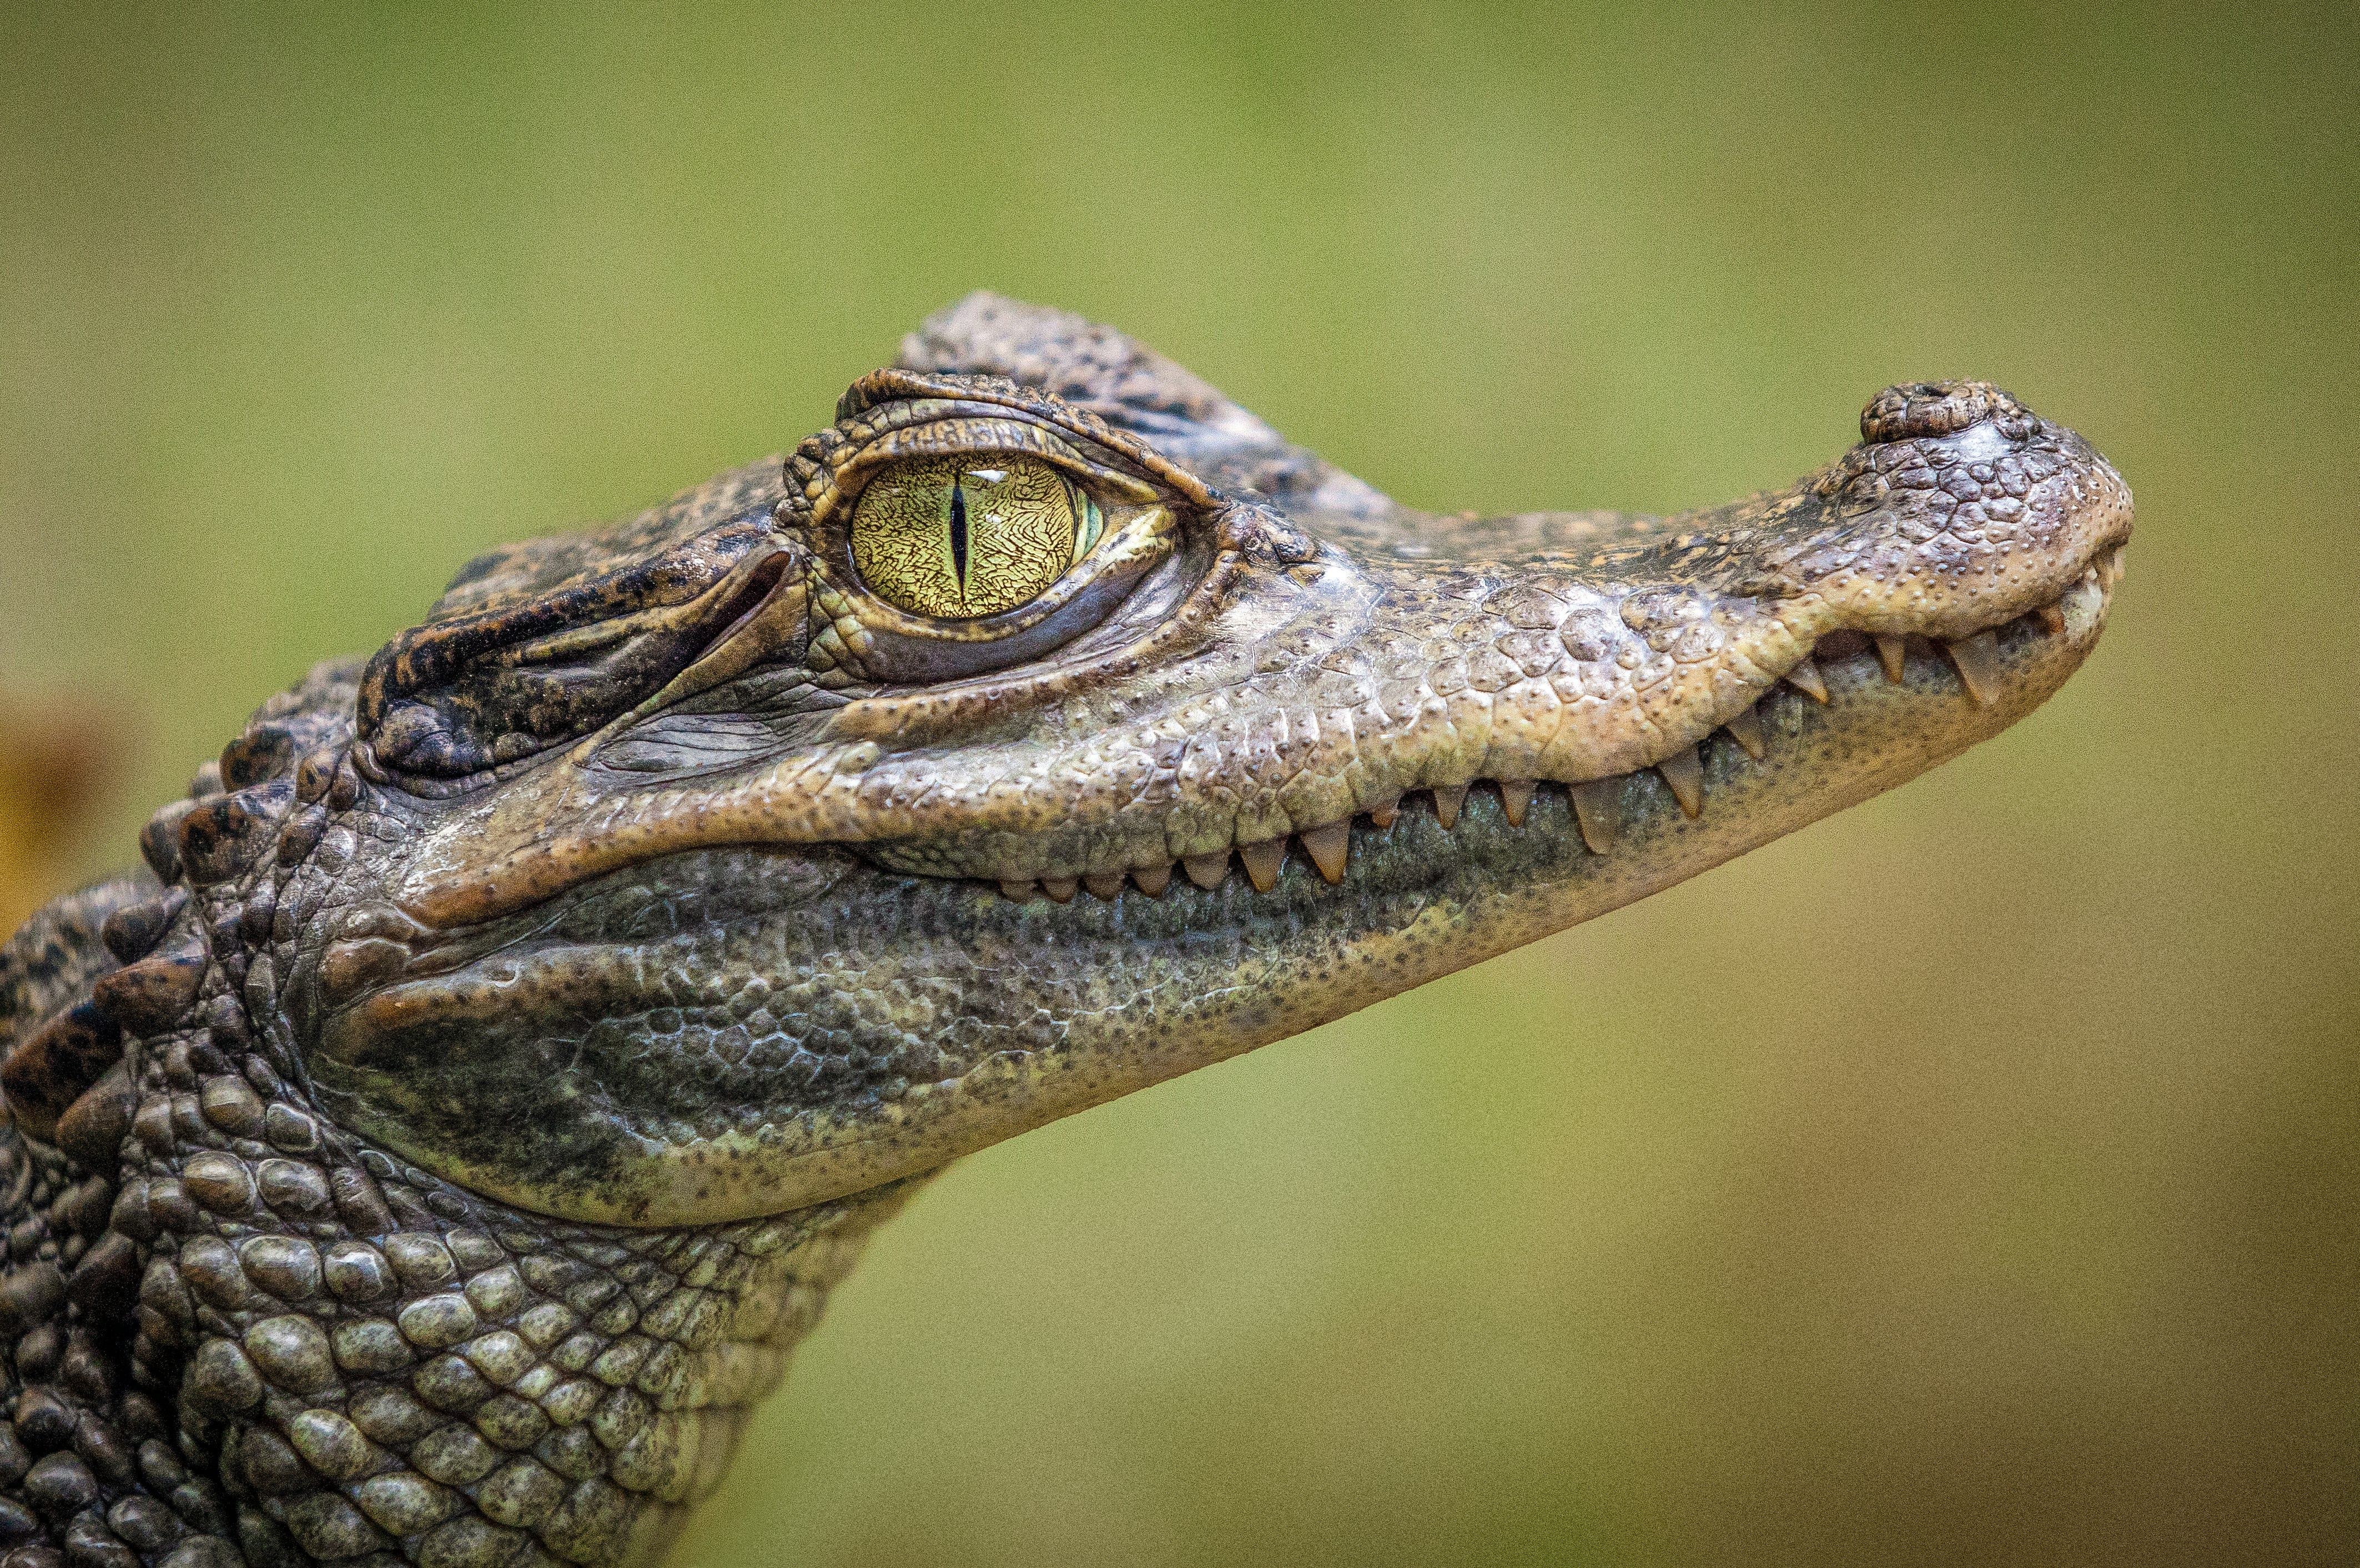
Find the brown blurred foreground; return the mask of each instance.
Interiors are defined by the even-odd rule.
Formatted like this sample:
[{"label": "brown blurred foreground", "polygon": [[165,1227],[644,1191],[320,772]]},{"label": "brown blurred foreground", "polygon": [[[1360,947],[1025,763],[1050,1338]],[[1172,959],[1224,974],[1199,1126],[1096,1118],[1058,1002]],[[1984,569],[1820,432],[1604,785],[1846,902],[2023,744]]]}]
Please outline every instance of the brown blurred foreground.
[{"label": "brown blurred foreground", "polygon": [[0,932],[13,931],[27,915],[66,885],[94,808],[118,776],[127,748],[121,733],[109,730],[103,719],[59,702],[38,703],[0,697]]}]

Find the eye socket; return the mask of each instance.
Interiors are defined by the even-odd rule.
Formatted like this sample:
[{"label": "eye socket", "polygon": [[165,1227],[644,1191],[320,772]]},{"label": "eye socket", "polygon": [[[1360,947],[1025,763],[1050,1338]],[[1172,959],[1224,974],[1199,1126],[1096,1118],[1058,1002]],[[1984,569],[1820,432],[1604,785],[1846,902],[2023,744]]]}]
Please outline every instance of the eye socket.
[{"label": "eye socket", "polygon": [[1058,467],[1014,452],[910,459],[889,466],[870,479],[855,504],[849,531],[853,562],[871,592],[902,610],[943,619],[973,619],[1012,610],[1038,597],[1094,548],[1104,530],[1104,517],[1093,497]]}]

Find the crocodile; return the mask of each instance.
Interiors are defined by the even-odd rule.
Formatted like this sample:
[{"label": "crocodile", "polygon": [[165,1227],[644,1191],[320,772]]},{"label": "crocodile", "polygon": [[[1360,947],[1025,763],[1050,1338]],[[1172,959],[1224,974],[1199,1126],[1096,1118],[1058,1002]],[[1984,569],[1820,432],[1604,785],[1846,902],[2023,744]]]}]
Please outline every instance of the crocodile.
[{"label": "crocodile", "polygon": [[929,320],[807,440],[605,530],[530,539],[468,563],[421,624],[275,696],[139,836],[144,867],[56,899],[0,953],[0,1568],[409,1562],[442,1568],[656,1560],[874,1229],[946,1162],[1034,1126],[1288,1036],[1643,897],[1906,780],[2014,723],[2057,690],[2101,635],[2133,521],[2129,489],[2092,446],[1988,383],[1911,383],[1877,393],[1841,457],[1786,489],[1668,518],[1594,512],[1441,517],[1411,510],[1300,447],[1172,361],[1074,315],[977,294]]}]

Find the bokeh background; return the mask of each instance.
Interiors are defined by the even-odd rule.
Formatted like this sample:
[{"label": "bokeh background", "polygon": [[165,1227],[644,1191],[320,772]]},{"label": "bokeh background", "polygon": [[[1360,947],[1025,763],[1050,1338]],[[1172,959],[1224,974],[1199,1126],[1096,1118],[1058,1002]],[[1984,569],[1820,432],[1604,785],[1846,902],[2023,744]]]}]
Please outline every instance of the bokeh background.
[{"label": "bokeh background", "polygon": [[880,1237],[673,1559],[682,1564],[2351,1561],[2360,1551],[2360,890],[2353,458],[2360,335],[2360,32],[2350,6],[2143,13],[2067,6],[1602,9],[1232,4],[1110,9],[971,0],[956,7],[5,7],[0,103],[0,927],[45,893],[129,858],[135,828],[270,690],[410,623],[459,561],[498,540],[620,513],[807,433],[921,315],[981,285],[1116,321],[1375,484],[1437,507],[1685,506],[1786,481],[1848,445],[1859,405],[1889,380],[1984,376],[2092,436],[2135,485],[2141,520],[2115,621],[2090,667],[2035,719],[1923,781],[1624,912],[1257,1055],[1039,1132],[956,1167]]}]

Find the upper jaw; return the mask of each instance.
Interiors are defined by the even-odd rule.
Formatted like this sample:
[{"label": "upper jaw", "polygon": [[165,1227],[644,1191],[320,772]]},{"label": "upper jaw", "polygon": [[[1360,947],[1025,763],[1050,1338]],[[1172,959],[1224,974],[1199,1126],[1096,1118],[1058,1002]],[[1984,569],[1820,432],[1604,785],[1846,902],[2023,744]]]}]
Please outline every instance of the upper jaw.
[{"label": "upper jaw", "polygon": [[755,769],[682,788],[601,772],[594,757],[563,759],[432,831],[410,861],[399,900],[432,926],[486,918],[635,860],[729,843],[851,843],[888,869],[978,879],[1066,898],[1079,885],[1110,895],[1127,876],[1159,892],[1176,866],[1201,882],[1225,875],[1233,851],[1264,887],[1296,834],[1322,874],[1343,874],[1338,831],[1359,816],[1385,821],[1405,791],[1432,790],[1442,812],[1475,779],[1500,779],[1511,803],[1541,782],[1583,787],[1659,766],[1681,788],[1699,743],[1726,724],[1743,741],[1755,703],[1783,681],[1817,688],[1812,650],[1922,637],[1955,651],[1968,708],[2001,680],[1996,632],[2023,616],[2049,626],[2095,572],[2097,619],[2132,518],[2128,487],[2088,444],[1990,387],[1972,383],[1891,389],[1863,413],[1863,442],[1786,491],[1666,520],[1523,517],[1480,528],[1488,559],[1424,559],[1328,544],[1312,562],[1237,574],[1202,637],[1176,656],[1110,676],[1103,665],[1063,670],[1031,708],[867,693]]}]

